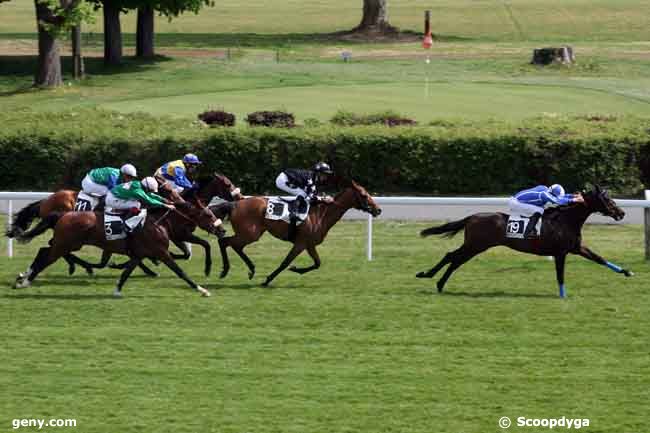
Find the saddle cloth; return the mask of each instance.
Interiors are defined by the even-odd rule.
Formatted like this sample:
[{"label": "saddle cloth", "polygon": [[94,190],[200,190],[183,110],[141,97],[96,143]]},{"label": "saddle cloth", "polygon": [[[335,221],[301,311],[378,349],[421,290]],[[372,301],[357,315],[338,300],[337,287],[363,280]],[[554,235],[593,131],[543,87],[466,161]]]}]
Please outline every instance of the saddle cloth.
[{"label": "saddle cloth", "polygon": [[[147,213],[146,209],[142,209],[136,216],[130,216],[130,214],[104,213],[104,226],[106,238],[107,241],[125,239],[128,233],[133,232],[138,226],[143,225],[146,219]],[[123,219],[126,215],[127,219]]]},{"label": "saddle cloth", "polygon": [[[289,205],[295,200],[286,200],[280,197],[269,197],[265,217],[270,220],[280,220],[289,223],[290,221],[290,214]],[[308,215],[310,207],[310,205],[307,201],[306,205],[306,209],[300,209],[304,212],[297,212],[296,215],[298,219],[295,225],[299,225],[304,222]]]},{"label": "saddle cloth", "polygon": [[[530,218],[522,216],[516,215],[510,215],[506,227],[506,238],[524,239],[524,235],[526,228],[529,223]],[[537,221],[536,229],[538,236],[533,236],[529,238],[537,239],[541,237],[542,217]]]},{"label": "saddle cloth", "polygon": [[73,210],[79,212],[92,211],[96,208],[99,203],[99,198],[87,194],[82,191],[81,190],[78,194],[76,202]]}]

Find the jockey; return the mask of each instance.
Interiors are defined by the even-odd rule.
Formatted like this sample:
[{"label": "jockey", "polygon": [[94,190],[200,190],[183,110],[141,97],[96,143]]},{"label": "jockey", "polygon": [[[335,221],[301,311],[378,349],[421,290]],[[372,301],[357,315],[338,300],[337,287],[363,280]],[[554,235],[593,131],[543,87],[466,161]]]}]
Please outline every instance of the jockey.
[{"label": "jockey", "polygon": [[523,237],[526,238],[531,235],[537,235],[536,230],[537,223],[543,214],[546,208],[576,203],[585,202],[581,194],[566,194],[564,188],[558,184],[554,184],[549,187],[541,185],[528,189],[520,191],[510,198],[509,203],[510,210],[513,214],[531,217]]},{"label": "jockey", "polygon": [[[158,184],[154,177],[146,177],[141,181],[135,180],[121,184],[113,188],[106,196],[106,212],[117,210],[134,209],[139,211],[142,204],[154,207],[165,207],[169,209],[174,209],[174,206],[166,203],[165,199],[156,194],[158,190]],[[130,230],[133,230],[139,222],[139,214],[126,219],[125,223]]]},{"label": "jockey", "polygon": [[196,155],[191,153],[189,153],[184,156],[182,160],[177,160],[169,162],[161,166],[155,173],[155,177],[162,182],[169,181],[173,189],[180,193],[184,190],[194,188],[194,183],[188,178],[193,178],[198,170],[198,166],[202,163]]},{"label": "jockey", "polygon": [[[290,203],[290,217],[289,238],[291,241],[295,233],[296,226],[298,218],[295,214],[303,212],[306,208],[307,201],[311,202],[319,200],[317,193],[317,188],[326,184],[329,177],[333,172],[328,164],[324,162],[318,162],[313,166],[311,170],[299,169],[286,169],[277,176],[276,181],[276,187],[296,197],[292,207]],[[332,200],[326,198],[322,201],[328,202]]]},{"label": "jockey", "polygon": [[119,170],[115,168],[109,167],[97,168],[92,170],[86,175],[82,181],[82,191],[88,195],[100,198],[106,196],[109,191],[117,185],[134,180],[137,176],[136,168],[131,164],[124,164]]}]

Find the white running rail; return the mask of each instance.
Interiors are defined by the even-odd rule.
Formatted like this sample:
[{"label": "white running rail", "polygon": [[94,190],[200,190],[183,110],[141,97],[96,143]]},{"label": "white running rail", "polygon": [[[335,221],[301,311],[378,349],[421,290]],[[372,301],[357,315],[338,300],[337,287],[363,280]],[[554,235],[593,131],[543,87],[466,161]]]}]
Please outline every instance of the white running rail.
[{"label": "white running rail", "polygon": [[[372,199],[379,205],[394,205],[411,206],[434,205],[460,205],[464,206],[481,205],[507,206],[509,197],[391,197],[383,197],[379,196]],[[650,190],[645,190],[645,200],[634,200],[624,199],[616,200],[617,205],[624,208],[645,208],[645,231],[646,259],[650,261]],[[10,222],[13,215],[13,200],[29,200],[33,201],[43,199],[52,194],[48,192],[0,192],[0,201],[8,201],[8,219]],[[372,216],[368,215],[367,238],[367,260],[372,261],[373,233]],[[13,257],[13,241],[9,238],[8,243],[7,252],[9,257]]]}]

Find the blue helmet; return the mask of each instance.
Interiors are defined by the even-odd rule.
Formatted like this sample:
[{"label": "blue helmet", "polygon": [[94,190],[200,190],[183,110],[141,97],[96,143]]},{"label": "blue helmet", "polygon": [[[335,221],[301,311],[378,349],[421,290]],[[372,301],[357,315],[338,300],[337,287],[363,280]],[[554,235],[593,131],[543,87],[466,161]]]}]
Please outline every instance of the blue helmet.
[{"label": "blue helmet", "polygon": [[200,164],[202,163],[196,155],[191,153],[187,153],[182,159],[183,163],[196,164]]},{"label": "blue helmet", "polygon": [[561,197],[565,195],[565,190],[561,185],[557,184],[553,184],[549,189],[549,192],[553,195],[557,197]]}]

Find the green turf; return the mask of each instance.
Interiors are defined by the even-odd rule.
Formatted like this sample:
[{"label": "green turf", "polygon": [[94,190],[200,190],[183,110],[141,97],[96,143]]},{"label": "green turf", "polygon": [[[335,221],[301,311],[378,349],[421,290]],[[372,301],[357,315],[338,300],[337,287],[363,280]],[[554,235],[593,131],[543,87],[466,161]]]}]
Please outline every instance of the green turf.
[{"label": "green turf", "polygon": [[[78,106],[95,106],[127,112],[138,111],[192,118],[207,108],[221,108],[236,113],[241,120],[250,111],[284,109],[294,112],[299,121],[312,117],[326,121],[339,109],[366,113],[390,108],[424,123],[436,118],[485,118],[518,119],[546,113],[572,114],[601,113],[650,115],[650,80],[646,77],[650,70],[650,61],[636,60],[614,61],[608,58],[592,58],[571,70],[559,68],[540,70],[508,54],[501,58],[479,59],[459,59],[436,57],[427,66],[421,56],[402,60],[362,58],[345,65],[336,61],[327,49],[282,50],[282,60],[277,64],[271,51],[259,50],[240,50],[237,57],[229,61],[212,57],[161,59],[152,64],[127,60],[123,67],[104,70],[98,60],[88,61],[89,78],[82,83],[49,92],[30,91],[31,76],[23,72],[33,69],[33,60],[16,57],[14,63],[0,68],[0,93],[4,90],[3,105],[11,109],[28,108],[42,110],[56,110]],[[329,57],[303,58],[312,54],[324,51]],[[451,54],[458,51],[458,47],[450,47]],[[505,52],[503,47],[492,48]]]},{"label": "green turf", "polygon": [[[554,42],[575,41],[646,41],[650,35],[646,17],[650,14],[650,4],[644,0],[440,0],[433,2],[418,0],[390,0],[388,10],[391,23],[403,29],[421,31],[424,9],[432,9],[432,28],[434,33],[449,37],[498,41],[550,41]],[[207,8],[198,15],[188,14],[169,22],[163,17],[157,19],[156,28],[160,33],[241,34],[244,39],[248,33],[273,34],[312,33],[332,32],[349,29],[358,24],[361,18],[362,0],[315,0],[295,1],[273,0],[251,0],[244,3],[236,0],[217,1],[214,8]],[[29,0],[13,0],[0,6],[3,21],[0,33],[21,33],[34,32],[34,2]],[[122,19],[125,33],[134,33],[135,14],[131,12]],[[94,25],[85,26],[89,31],[101,32],[101,16]]]},{"label": "green turf", "polygon": [[[122,301],[109,298],[118,275],[115,271],[101,271],[97,277],[67,276],[61,263],[44,272],[32,288],[16,291],[9,288],[15,275],[26,268],[40,243],[18,247],[13,260],[2,257],[0,307],[2,314],[0,365],[0,425],[9,432],[12,418],[77,418],[77,428],[60,431],[107,432],[450,432],[496,432],[500,416],[590,418],[592,432],[638,432],[646,429],[650,380],[646,330],[650,327],[648,265],[642,258],[642,227],[588,226],[583,241],[611,260],[636,271],[630,280],[580,258],[570,257],[567,266],[568,300],[558,299],[552,261],[497,248],[471,261],[450,279],[445,295],[434,293],[432,281],[414,279],[414,274],[431,266],[461,240],[419,239],[416,233],[428,224],[385,222],[375,223],[375,261],[368,263],[364,257],[364,223],[345,222],[334,228],[320,249],[323,268],[307,275],[281,274],[270,289],[259,288],[260,281],[282,260],[288,245],[269,237],[248,248],[259,274],[248,282],[243,264],[234,256],[232,273],[225,281],[201,276],[202,253],[196,251],[193,260],[182,267],[213,291],[213,298],[201,298],[164,270],[155,281],[136,274],[127,284]],[[509,431],[542,431],[512,427]]]}]

